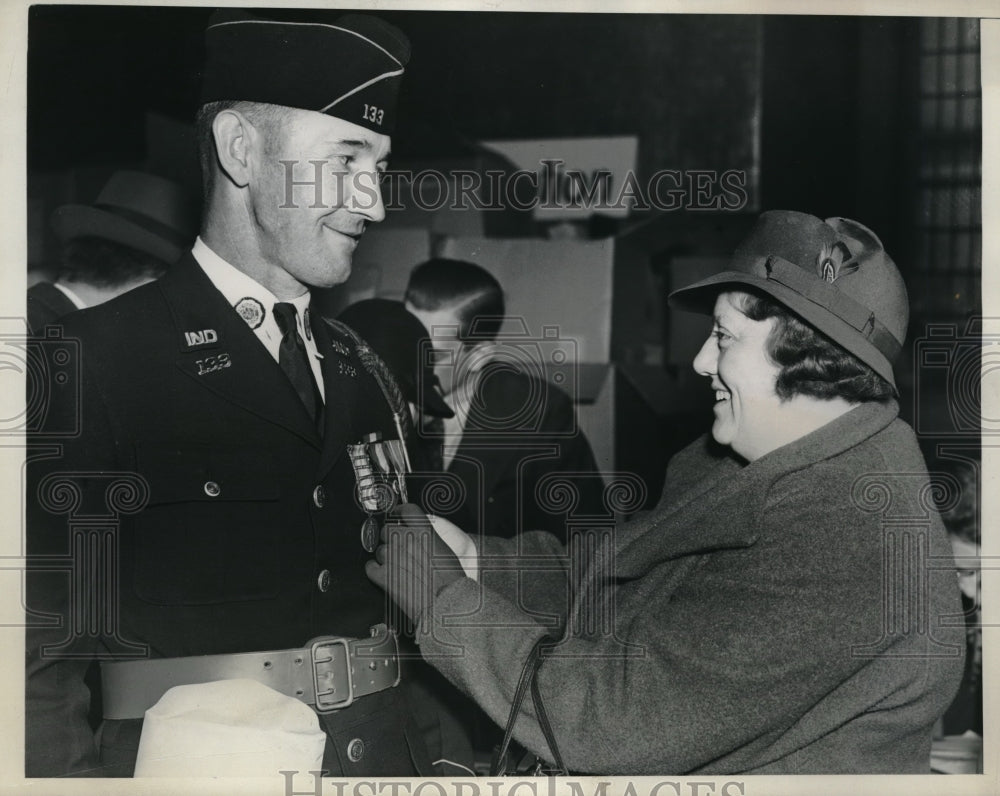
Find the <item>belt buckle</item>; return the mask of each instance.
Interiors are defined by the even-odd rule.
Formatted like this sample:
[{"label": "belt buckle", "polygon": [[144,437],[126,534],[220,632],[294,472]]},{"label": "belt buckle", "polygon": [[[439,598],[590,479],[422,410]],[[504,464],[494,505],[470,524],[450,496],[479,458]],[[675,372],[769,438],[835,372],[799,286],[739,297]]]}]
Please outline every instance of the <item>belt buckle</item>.
[{"label": "belt buckle", "polygon": [[[355,696],[350,663],[350,653],[347,639],[340,637],[320,637],[310,642],[310,653],[313,683],[315,694],[315,708],[318,713],[327,713],[344,708],[353,703]],[[332,698],[328,695],[338,693],[337,683],[330,684],[338,675],[333,647],[343,647],[343,678],[346,682],[341,684],[341,690],[346,691],[346,696]]]}]

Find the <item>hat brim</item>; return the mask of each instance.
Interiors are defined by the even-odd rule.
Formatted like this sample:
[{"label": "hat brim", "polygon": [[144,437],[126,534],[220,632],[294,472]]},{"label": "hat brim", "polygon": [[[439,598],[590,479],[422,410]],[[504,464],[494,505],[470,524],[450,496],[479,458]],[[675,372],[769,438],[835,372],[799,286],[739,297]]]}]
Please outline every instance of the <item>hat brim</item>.
[{"label": "hat brim", "polygon": [[65,242],[82,237],[96,237],[112,241],[127,246],[158,258],[169,265],[178,260],[184,251],[182,247],[127,219],[96,207],[70,204],[59,207],[54,211],[51,221],[52,228],[61,241]]},{"label": "hat brim", "polygon": [[852,326],[834,315],[825,308],[782,284],[756,275],[737,271],[724,271],[672,292],[668,297],[669,304],[677,309],[712,315],[715,297],[726,288],[751,287],[768,295],[867,365],[886,380],[897,391],[892,364],[868,339]]},{"label": "hat brim", "polygon": [[428,415],[449,419],[455,416],[454,411],[444,400],[434,387],[433,385],[425,382],[422,392],[422,402],[420,407],[423,412]]}]

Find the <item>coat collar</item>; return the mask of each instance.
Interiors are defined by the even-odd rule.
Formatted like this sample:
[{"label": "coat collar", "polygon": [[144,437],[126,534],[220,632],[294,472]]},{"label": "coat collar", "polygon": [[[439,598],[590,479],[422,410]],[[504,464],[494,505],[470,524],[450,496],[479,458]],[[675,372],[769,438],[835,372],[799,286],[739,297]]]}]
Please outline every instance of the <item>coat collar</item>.
[{"label": "coat collar", "polygon": [[733,456],[714,445],[704,436],[673,459],[662,502],[652,514],[630,527],[626,526],[620,541],[618,574],[635,577],[662,561],[712,550],[753,545],[759,534],[756,519],[762,513],[769,489],[779,478],[845,452],[887,427],[898,415],[898,405],[892,401],[887,403],[865,402],[817,430],[748,464],[742,465]]}]

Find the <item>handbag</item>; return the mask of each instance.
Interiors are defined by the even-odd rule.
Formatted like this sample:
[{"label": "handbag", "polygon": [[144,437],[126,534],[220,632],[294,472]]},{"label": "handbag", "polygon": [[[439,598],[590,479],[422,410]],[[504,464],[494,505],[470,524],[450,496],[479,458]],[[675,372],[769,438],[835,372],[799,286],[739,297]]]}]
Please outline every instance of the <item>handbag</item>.
[{"label": "handbag", "polygon": [[[525,661],[514,696],[501,745],[495,749],[491,769],[491,776],[502,776],[524,774],[538,776],[569,775],[568,771],[563,761],[542,701],[537,682],[537,673],[544,659],[543,648],[555,642],[550,635],[544,635],[534,644]],[[531,691],[536,718],[544,736],[553,760],[553,765],[528,751],[513,767],[510,760],[510,748],[514,726],[529,687]]]}]

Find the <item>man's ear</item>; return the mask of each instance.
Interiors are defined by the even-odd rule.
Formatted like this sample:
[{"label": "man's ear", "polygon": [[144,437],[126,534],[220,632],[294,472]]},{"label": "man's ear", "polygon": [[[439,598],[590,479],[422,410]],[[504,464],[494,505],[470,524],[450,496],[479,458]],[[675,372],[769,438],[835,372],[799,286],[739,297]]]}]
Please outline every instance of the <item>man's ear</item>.
[{"label": "man's ear", "polygon": [[244,115],[230,108],[217,114],[211,124],[217,157],[223,171],[237,187],[244,187],[250,182],[251,168],[251,149],[255,131],[253,127]]}]

